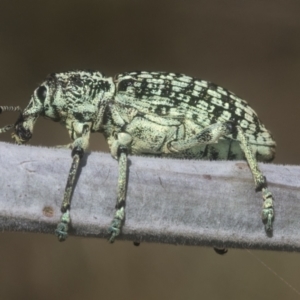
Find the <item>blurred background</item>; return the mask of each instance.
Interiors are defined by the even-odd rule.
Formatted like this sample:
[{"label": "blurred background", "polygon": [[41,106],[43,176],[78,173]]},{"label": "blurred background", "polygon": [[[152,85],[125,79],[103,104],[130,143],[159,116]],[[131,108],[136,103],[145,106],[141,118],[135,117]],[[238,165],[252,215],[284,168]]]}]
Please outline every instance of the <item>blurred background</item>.
[{"label": "blurred background", "polygon": [[[272,133],[278,144],[276,164],[300,164],[299,112],[300,34],[300,2],[296,0],[193,0],[189,1],[167,0],[139,1],[135,0],[93,1],[31,1],[1,0],[0,8],[0,105],[19,105],[23,108],[27,105],[30,95],[49,73],[77,69],[95,69],[110,75],[126,71],[139,70],[179,72],[202,79],[210,80],[232,91],[249,102]],[[54,236],[33,234],[2,232],[0,236],[0,300],[5,299],[164,299],[298,299],[300,295],[280,279],[279,275],[295,288],[300,289],[300,254],[263,251],[231,250],[224,256],[219,256],[211,249],[206,248],[153,244],[145,244],[135,247],[129,242],[118,241],[112,246],[105,240],[70,237],[66,243],[58,243]],[[67,132],[58,124],[41,119],[37,123],[31,144],[49,146],[65,144],[69,141]],[[91,151],[109,151],[102,135],[94,134],[91,140]],[[15,121],[18,114],[1,114],[0,127]],[[3,134],[0,141],[10,141],[10,134]],[[256,259],[260,259],[272,269],[278,276]]]}]

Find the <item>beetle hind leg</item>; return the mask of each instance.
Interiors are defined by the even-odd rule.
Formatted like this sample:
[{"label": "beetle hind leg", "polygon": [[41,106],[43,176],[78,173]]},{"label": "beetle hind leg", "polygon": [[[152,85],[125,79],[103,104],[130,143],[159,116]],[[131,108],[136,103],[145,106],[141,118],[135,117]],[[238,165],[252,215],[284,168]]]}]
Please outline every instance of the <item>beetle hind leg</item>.
[{"label": "beetle hind leg", "polygon": [[236,137],[245,156],[251,171],[256,187],[256,191],[261,191],[263,199],[262,218],[265,225],[265,231],[269,234],[273,231],[272,226],[274,218],[274,214],[273,199],[271,192],[267,189],[267,182],[265,177],[260,170],[258,166],[257,161],[253,152],[249,144],[246,136],[242,128],[229,121],[228,122],[211,124],[211,125],[205,128],[196,136],[187,140],[176,140],[169,143],[168,147],[171,152],[177,152],[185,150],[195,146],[200,145],[216,143],[220,137],[232,134]]},{"label": "beetle hind leg", "polygon": [[272,225],[274,217],[273,199],[272,194],[267,190],[269,189],[265,188],[263,189],[262,190],[263,200],[264,200],[262,212],[262,219],[265,224],[265,228],[267,232],[272,232],[273,228]]},{"label": "beetle hind leg", "polygon": [[268,190],[267,186],[267,182],[265,177],[262,173],[259,168],[255,157],[242,128],[240,126],[236,126],[237,138],[244,153],[254,179],[256,187],[256,191],[262,191],[263,202],[262,215],[262,219],[265,225],[265,229],[267,233],[271,233],[273,229],[274,212],[273,199],[272,193]]}]

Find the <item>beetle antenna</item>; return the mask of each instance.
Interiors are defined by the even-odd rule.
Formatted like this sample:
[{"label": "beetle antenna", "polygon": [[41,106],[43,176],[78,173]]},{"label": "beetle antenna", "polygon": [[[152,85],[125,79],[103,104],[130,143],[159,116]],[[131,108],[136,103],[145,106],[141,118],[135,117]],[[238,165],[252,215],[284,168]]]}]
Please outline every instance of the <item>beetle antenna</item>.
[{"label": "beetle antenna", "polygon": [[[0,115],[3,112],[9,111],[10,112],[16,112],[16,111],[20,112],[22,111],[20,107],[21,106],[0,106]],[[12,129],[14,125],[15,124],[10,124],[5,126],[1,128],[0,129],[0,134],[3,133],[4,133]]]},{"label": "beetle antenna", "polygon": [[0,115],[2,112],[9,111],[13,112],[17,111],[21,112],[22,111],[20,107],[21,106],[0,106]]}]

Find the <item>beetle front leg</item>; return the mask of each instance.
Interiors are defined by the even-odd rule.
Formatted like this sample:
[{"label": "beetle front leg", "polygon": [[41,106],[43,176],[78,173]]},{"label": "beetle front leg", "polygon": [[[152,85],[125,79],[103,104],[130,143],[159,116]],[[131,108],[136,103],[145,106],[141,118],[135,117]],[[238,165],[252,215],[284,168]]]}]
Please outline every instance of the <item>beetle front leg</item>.
[{"label": "beetle front leg", "polygon": [[131,143],[132,139],[130,135],[126,133],[119,133],[117,139],[111,149],[112,153],[116,152],[114,156],[118,159],[119,169],[118,178],[117,199],[116,210],[114,218],[107,232],[110,234],[109,242],[113,243],[116,237],[120,234],[121,230],[125,217],[125,203],[127,186],[128,172],[127,173],[128,167],[128,145]]},{"label": "beetle front leg", "polygon": [[62,214],[60,223],[57,225],[57,229],[55,230],[55,234],[58,238],[59,241],[65,241],[68,235],[68,231],[70,222],[70,209],[71,199],[74,187],[74,184],[79,165],[80,160],[83,154],[83,149],[77,148],[77,151],[73,152],[72,150],[73,161],[69,172],[67,183],[65,189],[64,196],[62,204],[61,209]]},{"label": "beetle front leg", "polygon": [[75,139],[72,145],[72,155],[73,161],[69,173],[67,183],[65,189],[64,196],[62,204],[61,209],[62,214],[60,223],[57,225],[57,229],[55,230],[55,234],[58,238],[59,241],[65,241],[68,235],[68,232],[71,220],[70,217],[70,212],[71,200],[74,188],[75,179],[77,174],[80,161],[83,156],[85,150],[88,146],[89,139],[90,133],[90,126],[87,124],[84,125],[80,124],[79,127],[81,130],[81,136]]}]

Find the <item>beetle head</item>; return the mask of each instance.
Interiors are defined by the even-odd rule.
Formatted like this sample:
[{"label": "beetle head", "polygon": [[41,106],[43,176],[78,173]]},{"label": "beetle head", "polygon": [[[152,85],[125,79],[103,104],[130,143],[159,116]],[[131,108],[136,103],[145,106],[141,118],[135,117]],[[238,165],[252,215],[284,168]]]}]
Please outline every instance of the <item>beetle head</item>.
[{"label": "beetle head", "polygon": [[35,122],[38,117],[43,114],[44,109],[43,108],[43,103],[46,97],[47,93],[47,89],[44,85],[40,85],[34,92],[26,108],[21,112],[19,117],[14,126],[14,131],[12,137],[17,144],[21,144],[25,143],[30,140],[32,136],[33,128]]},{"label": "beetle head", "polygon": [[83,122],[94,120],[97,113],[97,121],[101,123],[107,102],[113,97],[115,90],[115,86],[111,77],[105,77],[102,73],[95,71],[69,71],[71,72],[56,73],[50,74],[46,80],[34,92],[28,105],[21,114],[14,126],[14,132],[13,137],[17,143],[21,144],[27,142],[32,137],[33,127],[35,122],[40,115],[44,116],[58,122],[65,124],[67,119],[76,118]]}]

